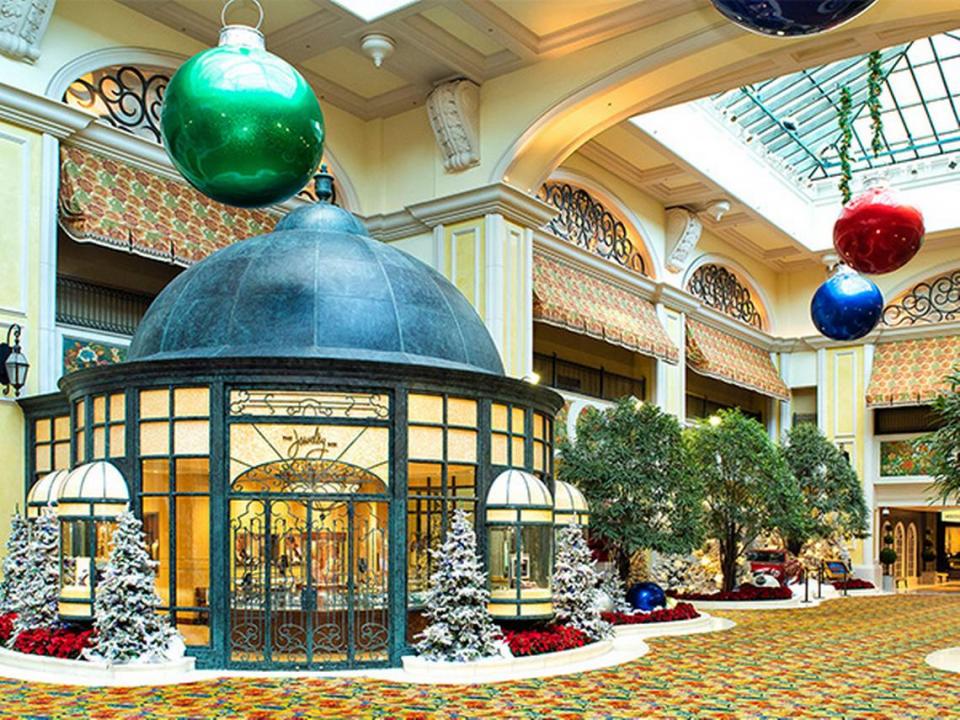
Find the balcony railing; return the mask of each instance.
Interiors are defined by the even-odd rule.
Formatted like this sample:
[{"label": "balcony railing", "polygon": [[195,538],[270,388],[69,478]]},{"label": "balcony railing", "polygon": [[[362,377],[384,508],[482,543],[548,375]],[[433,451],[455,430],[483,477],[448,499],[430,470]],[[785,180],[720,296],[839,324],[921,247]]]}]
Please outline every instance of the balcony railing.
[{"label": "balcony railing", "polygon": [[119,290],[64,276],[57,276],[56,322],[125,335],[133,335],[139,323],[153,298],[148,295]]},{"label": "balcony railing", "polygon": [[644,379],[637,379],[609,372],[602,367],[596,368],[561,359],[554,355],[534,353],[533,359],[535,372],[541,377],[544,383],[558,390],[564,390],[602,399],[613,400],[626,396],[631,396],[644,400],[646,393],[646,383]]}]

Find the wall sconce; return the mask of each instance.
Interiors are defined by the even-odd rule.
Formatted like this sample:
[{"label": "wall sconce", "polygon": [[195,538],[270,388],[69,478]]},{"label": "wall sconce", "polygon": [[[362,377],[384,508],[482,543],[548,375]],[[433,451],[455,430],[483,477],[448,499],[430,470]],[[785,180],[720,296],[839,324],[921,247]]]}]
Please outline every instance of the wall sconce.
[{"label": "wall sconce", "polygon": [[0,342],[0,384],[4,385],[3,394],[8,395],[12,386],[15,396],[20,395],[20,389],[24,386],[29,368],[28,360],[22,352],[20,344],[21,326],[16,323],[9,327],[5,344]]}]

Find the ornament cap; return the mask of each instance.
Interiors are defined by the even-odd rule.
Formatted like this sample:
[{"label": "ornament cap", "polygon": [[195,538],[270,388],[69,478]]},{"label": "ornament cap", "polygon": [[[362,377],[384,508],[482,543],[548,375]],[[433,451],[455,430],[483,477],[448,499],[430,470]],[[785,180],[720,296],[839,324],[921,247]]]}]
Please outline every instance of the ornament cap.
[{"label": "ornament cap", "polygon": [[258,49],[265,49],[265,38],[263,34],[255,28],[244,25],[228,25],[220,29],[218,46],[223,47],[242,47]]}]

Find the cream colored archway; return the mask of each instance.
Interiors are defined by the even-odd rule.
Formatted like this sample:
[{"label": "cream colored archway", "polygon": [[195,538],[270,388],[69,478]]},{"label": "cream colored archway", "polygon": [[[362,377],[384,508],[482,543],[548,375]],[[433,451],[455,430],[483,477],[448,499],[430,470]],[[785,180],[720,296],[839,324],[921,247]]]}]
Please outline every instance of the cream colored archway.
[{"label": "cream colored archway", "polygon": [[[527,127],[506,147],[490,175],[490,181],[505,181],[532,193],[566,157],[599,133],[636,114],[698,98],[736,86],[956,28],[957,20],[956,0],[912,0],[908,2],[880,2],[857,19],[829,34],[794,40],[774,39],[746,33],[725,20],[706,5],[575,55],[570,84],[552,83],[553,97],[564,97],[533,114]],[[515,117],[520,109],[513,95],[510,108],[485,108],[485,117],[502,111]],[[584,81],[582,67],[597,68],[595,76]]]}]

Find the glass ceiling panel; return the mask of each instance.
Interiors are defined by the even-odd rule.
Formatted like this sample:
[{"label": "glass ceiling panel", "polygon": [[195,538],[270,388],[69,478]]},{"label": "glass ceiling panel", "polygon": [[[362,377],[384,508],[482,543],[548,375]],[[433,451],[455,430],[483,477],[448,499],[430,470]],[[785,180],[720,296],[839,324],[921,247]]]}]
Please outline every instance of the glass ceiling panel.
[{"label": "glass ceiling panel", "polygon": [[870,117],[867,107],[868,55],[862,55],[761,82],[713,96],[714,105],[746,143],[758,143],[770,161],[791,176],[815,181],[840,175],[837,114],[841,87],[849,86],[853,101],[853,135],[851,164],[855,173],[881,166],[960,151],[960,30],[884,49],[881,54],[884,79],[881,101],[884,148],[877,158],[872,155]]}]

